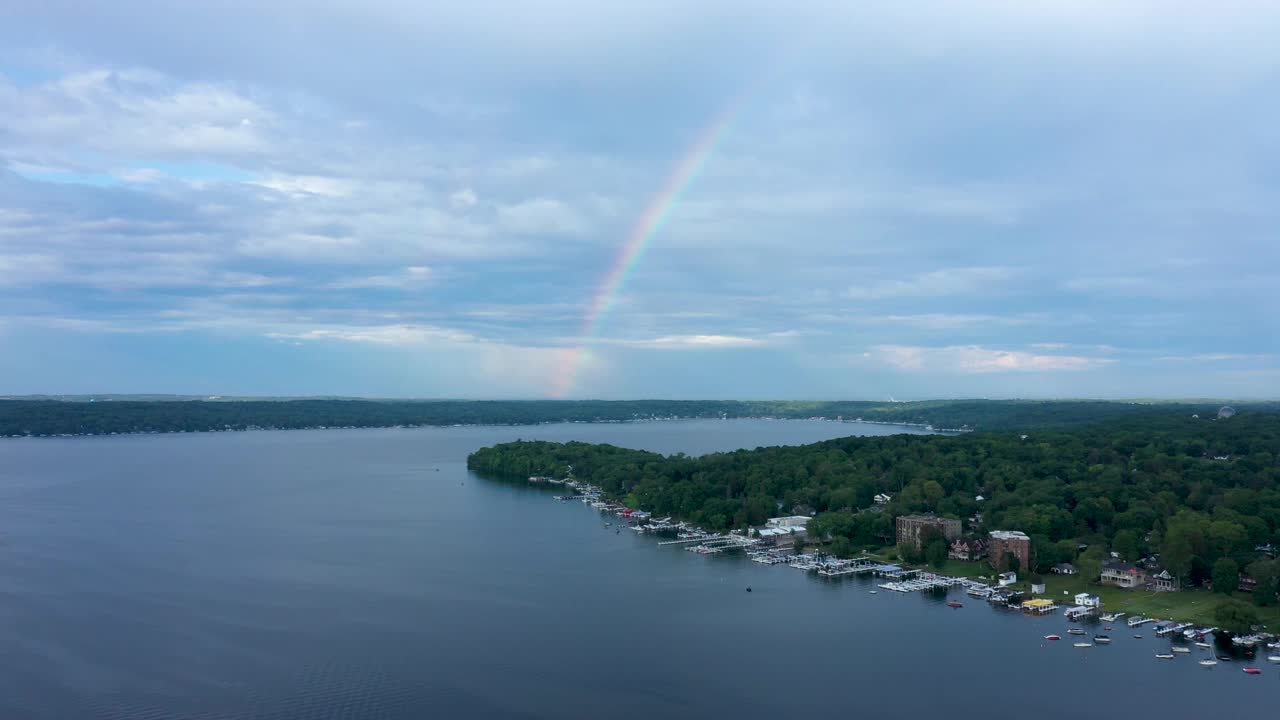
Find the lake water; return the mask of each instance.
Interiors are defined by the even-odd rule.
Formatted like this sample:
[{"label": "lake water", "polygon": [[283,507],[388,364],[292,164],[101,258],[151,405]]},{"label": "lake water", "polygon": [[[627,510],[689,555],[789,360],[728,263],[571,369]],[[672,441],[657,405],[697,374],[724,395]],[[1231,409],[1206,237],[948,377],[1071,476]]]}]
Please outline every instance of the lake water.
[{"label": "lake water", "polygon": [[[1245,676],[1238,661],[1207,670],[1188,657],[1159,662],[1152,654],[1169,643],[1116,626],[1111,647],[1073,648],[1061,617],[1029,618],[965,598],[965,608],[952,611],[936,596],[869,593],[870,581],[825,582],[785,566],[766,567],[733,557],[701,556],[604,527],[602,516],[581,503],[555,503],[545,489],[479,479],[465,471],[465,456],[475,448],[517,438],[596,441],[666,452],[695,453],[897,431],[883,426],[812,422],[692,421],[637,424],[241,433],[0,441],[0,719],[155,718],[295,720],[377,718],[781,718],[819,716],[994,718],[1205,717],[1260,712],[1280,699],[1280,668],[1263,664],[1262,677]],[[1065,636],[1055,644],[1040,639],[1052,631]]]}]

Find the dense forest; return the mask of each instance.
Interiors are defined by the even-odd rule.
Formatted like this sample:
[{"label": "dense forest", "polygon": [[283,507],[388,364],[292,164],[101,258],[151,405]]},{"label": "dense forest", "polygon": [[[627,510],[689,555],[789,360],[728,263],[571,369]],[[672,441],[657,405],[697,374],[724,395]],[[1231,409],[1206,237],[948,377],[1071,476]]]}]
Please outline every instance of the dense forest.
[{"label": "dense forest", "polygon": [[[1095,576],[1111,550],[1132,562],[1158,553],[1163,566],[1192,584],[1215,580],[1224,588],[1244,570],[1258,580],[1257,602],[1275,604],[1280,564],[1255,548],[1280,544],[1280,414],[1244,411],[1227,420],[1166,409],[1158,414],[1115,419],[1065,430],[969,433],[956,436],[908,434],[846,438],[797,447],[773,447],[688,457],[581,443],[514,442],[483,449],[469,456],[469,467],[479,472],[509,476],[571,474],[599,485],[629,505],[686,519],[710,529],[747,528],[778,514],[814,514],[809,534],[842,555],[893,543],[895,516],[926,511],[962,519],[968,534],[998,529],[1023,531],[1032,537],[1035,572],[1044,572],[1057,562],[1075,562],[1083,574]],[[880,492],[893,496],[889,505],[875,508],[872,498]]]},{"label": "dense forest", "polygon": [[[531,424],[555,422],[619,422],[665,418],[821,417],[929,425],[939,428],[993,430],[1024,428],[1071,428],[1109,419],[1162,417],[1167,414],[1215,413],[1219,404],[1210,402],[1158,404],[1087,401],[989,401],[977,400],[886,403],[863,401],[701,401],[697,400],[579,401],[515,401],[296,399],[286,400],[163,400],[113,399],[93,402],[46,399],[0,399],[0,437],[157,432],[196,432],[261,428],[374,427],[475,424]],[[1280,403],[1249,405],[1254,412],[1280,412]]]}]

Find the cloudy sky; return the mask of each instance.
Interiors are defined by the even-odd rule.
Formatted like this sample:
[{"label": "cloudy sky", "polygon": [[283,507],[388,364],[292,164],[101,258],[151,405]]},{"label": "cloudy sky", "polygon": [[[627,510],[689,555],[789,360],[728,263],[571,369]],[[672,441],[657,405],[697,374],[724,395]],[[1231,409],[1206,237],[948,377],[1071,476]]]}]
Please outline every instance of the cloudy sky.
[{"label": "cloudy sky", "polygon": [[[0,393],[136,392],[484,397],[915,398],[969,396],[1278,396],[1280,377],[1280,6],[1262,2],[1064,2],[891,3],[649,0],[643,2],[363,0],[41,2],[0,8]],[[628,239],[710,127],[715,141],[695,178],[679,191],[616,289],[608,282]],[[593,325],[590,315],[603,295],[613,300]]]}]

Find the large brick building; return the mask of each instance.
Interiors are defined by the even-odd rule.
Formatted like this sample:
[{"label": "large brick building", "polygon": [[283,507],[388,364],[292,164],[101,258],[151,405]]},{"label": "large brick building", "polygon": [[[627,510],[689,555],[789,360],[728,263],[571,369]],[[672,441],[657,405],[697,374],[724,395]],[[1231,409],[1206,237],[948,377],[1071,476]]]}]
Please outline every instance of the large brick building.
[{"label": "large brick building", "polygon": [[1030,538],[1022,532],[1014,531],[998,531],[990,532],[987,548],[989,561],[992,567],[998,570],[1008,569],[1008,555],[1018,558],[1018,569],[1023,572],[1028,572],[1031,567],[1031,555]]},{"label": "large brick building", "polygon": [[918,550],[922,549],[922,538],[927,528],[933,528],[943,536],[949,543],[960,537],[961,531],[961,521],[957,519],[944,518],[931,514],[925,515],[909,515],[896,517],[897,544],[901,545],[908,545]]}]

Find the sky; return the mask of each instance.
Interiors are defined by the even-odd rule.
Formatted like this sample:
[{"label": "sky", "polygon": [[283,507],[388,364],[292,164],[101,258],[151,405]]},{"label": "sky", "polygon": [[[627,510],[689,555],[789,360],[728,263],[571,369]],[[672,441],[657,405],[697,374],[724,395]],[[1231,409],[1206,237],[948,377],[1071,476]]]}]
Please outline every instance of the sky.
[{"label": "sky", "polygon": [[117,1],[103,4],[49,0],[0,6],[0,392],[519,398],[585,398],[1280,397],[1280,4],[1264,2],[1098,1],[853,2],[497,0]]}]

